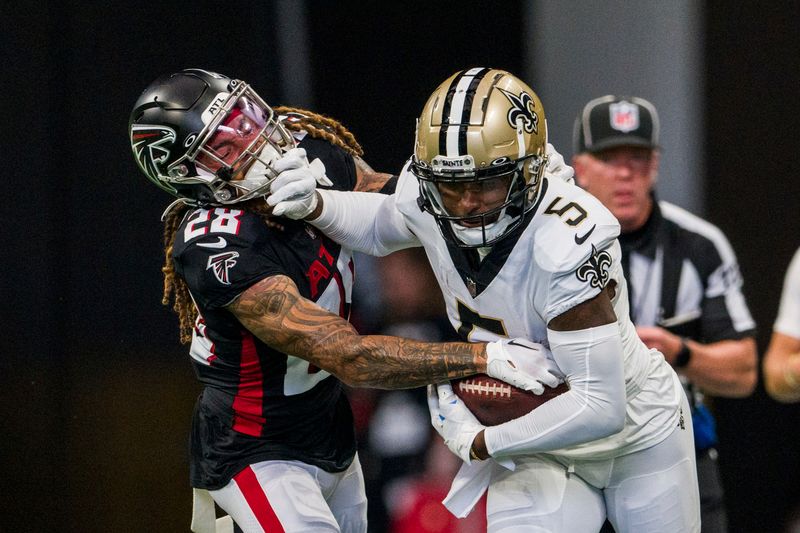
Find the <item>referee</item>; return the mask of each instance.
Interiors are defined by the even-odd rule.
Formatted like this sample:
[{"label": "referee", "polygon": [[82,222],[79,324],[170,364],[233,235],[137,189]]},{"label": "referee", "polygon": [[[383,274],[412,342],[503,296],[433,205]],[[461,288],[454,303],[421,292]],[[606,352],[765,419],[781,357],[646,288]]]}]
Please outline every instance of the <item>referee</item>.
[{"label": "referee", "polygon": [[599,199],[620,221],[623,266],[628,284],[631,315],[640,337],[649,347],[658,349],[679,374],[692,407],[702,518],[702,532],[707,533],[727,532],[727,521],[717,461],[717,436],[713,417],[707,405],[708,396],[739,398],[752,394],[757,380],[757,357],[754,323],[741,291],[742,281],[735,254],[724,234],[712,224],[670,203],[657,200],[654,190],[659,164],[659,124],[657,111],[651,103],[641,98],[608,95],[589,101],[576,119],[574,131],[575,155],[573,161],[577,183]]}]

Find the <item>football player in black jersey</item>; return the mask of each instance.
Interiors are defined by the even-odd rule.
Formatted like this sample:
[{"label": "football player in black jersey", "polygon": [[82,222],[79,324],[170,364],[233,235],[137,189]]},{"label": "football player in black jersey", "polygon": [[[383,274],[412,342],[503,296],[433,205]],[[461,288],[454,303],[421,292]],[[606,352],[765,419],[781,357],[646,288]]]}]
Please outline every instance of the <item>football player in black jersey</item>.
[{"label": "football player in black jersey", "polygon": [[[247,83],[204,70],[189,69],[157,79],[141,95],[130,116],[129,131],[133,154],[141,170],[151,181],[177,198],[165,211],[164,304],[171,302],[179,317],[181,341],[189,344],[194,370],[205,387],[197,402],[192,423],[190,472],[195,494],[194,531],[214,531],[213,498],[244,531],[366,531],[366,503],[363,478],[357,456],[352,414],[341,383],[357,387],[408,388],[483,372],[535,392],[557,384],[556,368],[543,349],[530,343],[425,343],[389,336],[360,336],[347,321],[354,270],[350,251],[300,220],[272,220],[271,208],[304,193],[308,179],[332,189],[364,191],[392,190],[391,176],[374,172],[361,158],[362,150],[352,135],[337,121],[308,111],[268,106]],[[281,192],[270,198],[270,186],[281,182]]]}]

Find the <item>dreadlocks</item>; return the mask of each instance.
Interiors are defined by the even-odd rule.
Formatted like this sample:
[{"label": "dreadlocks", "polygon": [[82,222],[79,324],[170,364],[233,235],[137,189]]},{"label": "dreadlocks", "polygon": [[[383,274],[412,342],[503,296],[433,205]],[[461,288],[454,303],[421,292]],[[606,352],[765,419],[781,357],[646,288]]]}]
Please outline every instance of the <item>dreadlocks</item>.
[{"label": "dreadlocks", "polygon": [[273,110],[280,115],[286,115],[282,123],[288,130],[299,131],[304,130],[316,138],[323,138],[333,144],[342,148],[353,156],[359,157],[363,156],[363,150],[353,134],[340,123],[332,118],[303,109],[288,107],[278,107]]},{"label": "dreadlocks", "polygon": [[[190,207],[186,204],[179,204],[168,211],[165,217],[163,238],[164,246],[164,263],[162,270],[164,281],[162,304],[168,306],[172,301],[172,308],[178,316],[180,342],[184,344],[191,342],[193,328],[198,314],[185,281],[175,271],[172,256],[176,232]],[[351,132],[335,119],[305,110],[291,107],[278,107],[273,110],[282,117],[282,125],[292,131],[305,131],[314,138],[321,138],[343,149],[355,157],[361,157],[364,151]],[[282,226],[268,215],[268,207],[263,198],[258,198],[239,204],[237,207],[259,214],[267,226],[281,228]]]}]

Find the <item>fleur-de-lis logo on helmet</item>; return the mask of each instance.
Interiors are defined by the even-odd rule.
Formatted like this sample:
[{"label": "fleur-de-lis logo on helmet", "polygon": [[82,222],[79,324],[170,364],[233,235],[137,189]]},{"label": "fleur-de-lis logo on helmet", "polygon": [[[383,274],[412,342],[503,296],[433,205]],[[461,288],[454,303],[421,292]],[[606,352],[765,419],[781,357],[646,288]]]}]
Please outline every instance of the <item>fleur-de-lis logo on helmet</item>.
[{"label": "fleur-de-lis logo on helmet", "polygon": [[515,128],[517,127],[517,121],[521,119],[523,126],[525,132],[538,134],[538,127],[539,119],[538,115],[534,109],[534,104],[533,97],[528,93],[523,91],[518,96],[506,90],[498,88],[506,97],[512,105],[508,112],[507,118],[510,125]]},{"label": "fleur-de-lis logo on helmet", "polygon": [[593,244],[591,254],[587,262],[580,266],[576,272],[578,279],[585,282],[588,281],[592,287],[600,288],[605,287],[609,279],[609,268],[612,263],[612,259],[609,253],[605,251],[598,252]]}]

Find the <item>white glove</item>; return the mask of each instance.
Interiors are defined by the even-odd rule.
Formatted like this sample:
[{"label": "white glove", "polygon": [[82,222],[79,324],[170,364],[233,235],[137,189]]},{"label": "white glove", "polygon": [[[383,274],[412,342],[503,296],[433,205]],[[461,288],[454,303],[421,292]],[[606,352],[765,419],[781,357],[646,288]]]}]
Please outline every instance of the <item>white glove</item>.
[{"label": "white glove", "polygon": [[449,383],[435,385],[428,385],[428,403],[432,425],[441,436],[449,449],[466,463],[471,464],[470,449],[477,434],[485,428],[474,416],[459,397],[454,393]]},{"label": "white glove", "polygon": [[556,364],[549,350],[542,345],[522,338],[505,339],[488,343],[486,347],[487,359],[487,375],[536,394],[543,394],[544,386],[555,387],[563,380],[564,375]]},{"label": "white glove", "polygon": [[562,155],[558,153],[552,144],[547,143],[546,150],[546,155],[548,158],[545,170],[545,175],[548,177],[558,179],[570,183],[574,183],[574,170],[571,166],[567,165]]},{"label": "white glove", "polygon": [[271,165],[278,175],[270,186],[271,193],[266,200],[269,205],[274,207],[272,213],[276,216],[284,216],[296,220],[305,218],[317,207],[316,184],[329,186],[333,184],[325,174],[324,164],[317,158],[309,164],[304,148],[292,148]]}]

